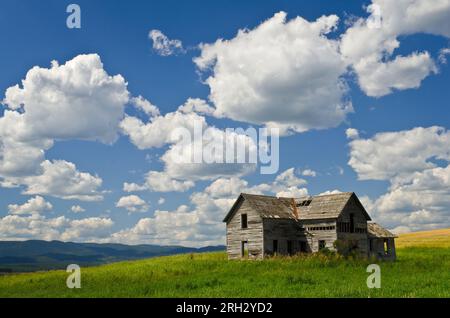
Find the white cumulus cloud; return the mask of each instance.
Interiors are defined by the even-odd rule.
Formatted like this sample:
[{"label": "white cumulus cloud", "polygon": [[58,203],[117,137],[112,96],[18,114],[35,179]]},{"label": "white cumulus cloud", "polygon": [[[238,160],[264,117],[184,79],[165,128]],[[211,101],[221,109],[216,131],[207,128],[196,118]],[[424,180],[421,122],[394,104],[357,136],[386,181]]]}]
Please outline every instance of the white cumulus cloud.
[{"label": "white cumulus cloud", "polygon": [[166,172],[150,171],[146,175],[146,180],[145,184],[146,184],[149,190],[159,192],[169,192],[174,191],[179,192],[183,192],[193,187],[195,182],[189,181],[182,181],[171,178]]},{"label": "white cumulus cloud", "polygon": [[129,98],[127,84],[121,75],[110,76],[104,69],[98,54],[81,54],[63,64],[53,61],[50,69],[37,66],[30,69],[21,83],[8,88],[2,102],[7,108],[0,120],[0,184],[7,187],[25,185],[25,194],[49,195],[66,199],[97,200],[102,198],[97,189],[101,184],[101,178],[77,170],[74,164],[63,160],[45,161],[45,152],[52,147],[55,141],[75,139],[97,141],[109,144],[117,139],[120,122],[124,115],[124,108]]},{"label": "white cumulus cloud", "polygon": [[369,139],[357,139],[350,142],[350,156],[349,165],[357,172],[359,179],[364,180],[372,179],[375,180],[387,180],[405,174],[409,174],[429,168],[436,167],[432,158],[450,160],[450,132],[441,127],[434,126],[427,128],[419,127],[409,130],[394,132],[387,132],[379,133]]},{"label": "white cumulus cloud", "polygon": [[413,52],[407,56],[398,55],[393,57],[395,50],[400,47],[399,37],[419,33],[425,33],[450,37],[450,1],[446,0],[435,1],[419,0],[401,0],[397,1],[383,0],[372,0],[372,4],[368,6],[368,10],[371,14],[367,19],[361,18],[356,20],[352,26],[342,35],[340,49],[347,62],[352,65],[357,75],[360,87],[368,96],[379,97],[386,95],[396,90],[402,90],[419,87],[424,78],[438,71],[434,61],[428,52]]},{"label": "white cumulus cloud", "polygon": [[162,56],[168,56],[185,52],[181,41],[176,39],[170,39],[159,30],[154,29],[149,32],[149,37],[152,41],[153,50],[158,54]]},{"label": "white cumulus cloud", "polygon": [[304,176],[311,177],[315,177],[317,176],[317,172],[311,169],[306,169],[301,172],[301,174]]},{"label": "white cumulus cloud", "polygon": [[84,201],[96,201],[104,199],[102,193],[98,191],[102,184],[102,178],[92,175],[86,172],[81,172],[77,170],[75,164],[62,160],[56,160],[52,161],[46,160],[41,163],[39,173],[35,175],[19,177],[12,177],[8,178],[9,186],[13,186],[24,185],[25,187],[23,194],[32,195],[48,195],[64,199],[76,199]]},{"label": "white cumulus cloud", "polygon": [[31,239],[54,240],[82,242],[88,242],[106,240],[111,234],[111,229],[114,223],[110,218],[102,218],[96,217],[74,220],[69,219],[64,216],[49,218],[39,214],[32,214],[28,216],[16,215],[8,215],[0,219],[0,240],[24,240]]},{"label": "white cumulus cloud", "polygon": [[36,66],[29,70],[21,83],[7,89],[3,103],[12,111],[21,110],[20,116],[16,117],[16,124],[20,126],[17,137],[18,141],[24,141],[36,139],[73,139],[96,140],[106,143],[112,143],[117,137],[118,125],[123,116],[124,105],[128,102],[127,84],[121,75],[110,76],[105,71],[99,56],[94,54],[80,55],[60,66],[55,60],[50,68],[43,68]]},{"label": "white cumulus cloud", "polygon": [[361,139],[350,141],[351,155],[349,163],[357,173],[360,179],[369,180],[387,180],[390,184],[387,192],[376,199],[364,198],[364,202],[374,219],[399,232],[425,230],[450,226],[450,132],[442,127],[432,127],[426,128],[419,127],[406,131],[380,133],[369,139]]},{"label": "white cumulus cloud", "polygon": [[158,107],[154,105],[149,101],[143,97],[141,96],[137,96],[139,97],[132,97],[130,100],[131,102],[136,108],[141,110],[146,114],[151,117],[159,115],[159,111]]},{"label": "white cumulus cloud", "polygon": [[43,197],[39,196],[34,196],[36,197],[31,198],[25,203],[21,205],[15,204],[9,204],[8,207],[9,213],[12,214],[20,215],[27,214],[38,214],[43,212],[52,210],[53,207],[51,203],[46,201]]},{"label": "white cumulus cloud", "polygon": [[120,198],[116,204],[116,207],[123,208],[130,212],[144,212],[148,211],[149,207],[148,203],[146,202],[138,196],[136,195],[127,195],[129,196],[124,196]]},{"label": "white cumulus cloud", "polygon": [[210,98],[215,107],[215,116],[226,117],[239,121],[276,126],[284,130],[305,131],[311,129],[327,128],[339,125],[352,110],[352,106],[346,98],[347,86],[341,77],[346,71],[346,65],[339,52],[339,42],[325,36],[336,28],[339,19],[336,15],[323,16],[311,23],[300,17],[287,20],[285,12],[280,12],[251,30],[240,30],[236,36],[229,40],[218,39],[215,43],[200,45],[201,55],[193,60],[201,71],[209,71],[213,72],[205,81],[210,88]]},{"label": "white cumulus cloud", "polygon": [[359,131],[356,129],[352,128],[348,128],[345,133],[346,133],[346,137],[349,139],[358,139],[359,137]]},{"label": "white cumulus cloud", "polygon": [[[177,111],[152,117],[145,123],[137,117],[127,116],[120,125],[124,134],[129,136],[131,142],[140,149],[161,148],[170,145],[160,159],[164,164],[164,171],[149,171],[146,176],[146,184],[124,183],[124,190],[128,192],[150,189],[154,191],[185,191],[194,185],[192,181],[218,178],[224,176],[239,176],[247,174],[255,170],[257,162],[238,162],[237,148],[242,146],[248,158],[256,158],[258,149],[254,140],[243,131],[227,131],[208,125],[205,118],[199,113],[206,113],[207,105],[201,100],[188,99],[186,103],[180,106]],[[227,151],[234,153],[232,163],[227,162]],[[223,144],[234,145],[232,149],[227,149]],[[163,180],[167,182],[154,181],[152,180]],[[211,161],[204,160],[207,156]]]},{"label": "white cumulus cloud", "polygon": [[81,213],[87,211],[84,208],[79,205],[74,205],[71,207],[71,211],[75,213]]}]

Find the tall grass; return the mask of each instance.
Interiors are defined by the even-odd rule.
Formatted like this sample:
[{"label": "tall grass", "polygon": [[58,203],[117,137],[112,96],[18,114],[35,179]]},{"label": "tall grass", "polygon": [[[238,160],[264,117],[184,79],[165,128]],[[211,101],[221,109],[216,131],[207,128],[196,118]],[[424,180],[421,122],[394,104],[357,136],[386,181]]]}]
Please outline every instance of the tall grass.
[{"label": "tall grass", "polygon": [[339,256],[332,255],[328,256],[318,254],[305,256],[277,257],[262,261],[227,261],[225,253],[213,253],[181,255],[117,263],[95,267],[82,268],[81,281],[81,289],[68,289],[65,282],[68,275],[65,271],[57,271],[0,276],[0,297],[7,297],[450,297],[450,248],[440,248],[407,247],[398,250],[398,260],[394,262],[380,262],[381,272],[381,289],[369,289],[366,284],[367,275],[366,268],[370,261],[358,259],[343,259]]}]

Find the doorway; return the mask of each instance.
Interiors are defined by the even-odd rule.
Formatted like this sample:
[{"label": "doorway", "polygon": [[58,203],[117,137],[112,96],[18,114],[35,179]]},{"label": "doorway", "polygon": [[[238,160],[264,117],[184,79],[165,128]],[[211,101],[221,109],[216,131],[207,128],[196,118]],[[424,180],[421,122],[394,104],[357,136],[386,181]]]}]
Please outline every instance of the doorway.
[{"label": "doorway", "polygon": [[249,254],[248,249],[248,241],[242,241],[241,244],[241,257],[244,258],[248,258]]},{"label": "doorway", "polygon": [[388,240],[386,239],[383,240],[383,245],[384,253],[385,255],[389,255],[389,249]]},{"label": "doorway", "polygon": [[278,252],[278,240],[273,240],[273,254],[277,254]]},{"label": "doorway", "polygon": [[288,255],[292,255],[293,253],[293,245],[291,240],[288,240],[287,243],[287,251]]},{"label": "doorway", "polygon": [[300,252],[305,253],[303,252],[307,252],[307,245],[305,241],[301,241],[299,242],[300,248],[299,247],[300,251]]}]

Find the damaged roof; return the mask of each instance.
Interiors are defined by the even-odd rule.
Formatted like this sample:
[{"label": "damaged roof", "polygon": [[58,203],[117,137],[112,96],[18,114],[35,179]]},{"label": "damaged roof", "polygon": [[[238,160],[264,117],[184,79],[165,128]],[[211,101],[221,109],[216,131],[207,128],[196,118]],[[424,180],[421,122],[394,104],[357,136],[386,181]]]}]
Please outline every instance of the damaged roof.
[{"label": "damaged roof", "polygon": [[[324,219],[333,218],[337,218],[343,210],[351,198],[354,198],[356,203],[360,206],[367,219],[370,220],[370,216],[367,213],[357,197],[353,192],[345,192],[341,193],[297,198],[293,198],[279,197],[241,193],[236,201],[226,216],[223,221],[227,222],[232,216],[242,200],[246,200],[254,210],[258,212],[262,218],[272,218],[297,219],[295,215],[295,209],[297,210],[299,220]],[[293,203],[295,201],[295,207]]]},{"label": "damaged roof", "polygon": [[375,223],[368,223],[367,226],[368,237],[371,238],[396,238],[397,236],[389,231],[380,226],[379,224]]}]

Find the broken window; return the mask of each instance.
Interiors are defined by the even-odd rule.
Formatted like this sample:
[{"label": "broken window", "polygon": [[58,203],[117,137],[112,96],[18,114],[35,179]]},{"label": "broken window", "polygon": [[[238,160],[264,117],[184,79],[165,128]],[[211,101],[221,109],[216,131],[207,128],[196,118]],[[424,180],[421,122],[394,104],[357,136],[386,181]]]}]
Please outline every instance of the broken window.
[{"label": "broken window", "polygon": [[309,206],[312,201],[311,199],[309,200],[304,200],[296,204],[297,207]]},{"label": "broken window", "polygon": [[325,248],[326,246],[326,241],[324,240],[319,240],[319,251]]},{"label": "broken window", "polygon": [[273,252],[274,254],[278,252],[278,240],[273,240]]},{"label": "broken window", "polygon": [[241,228],[244,229],[248,227],[247,218],[247,214],[241,214]]}]

